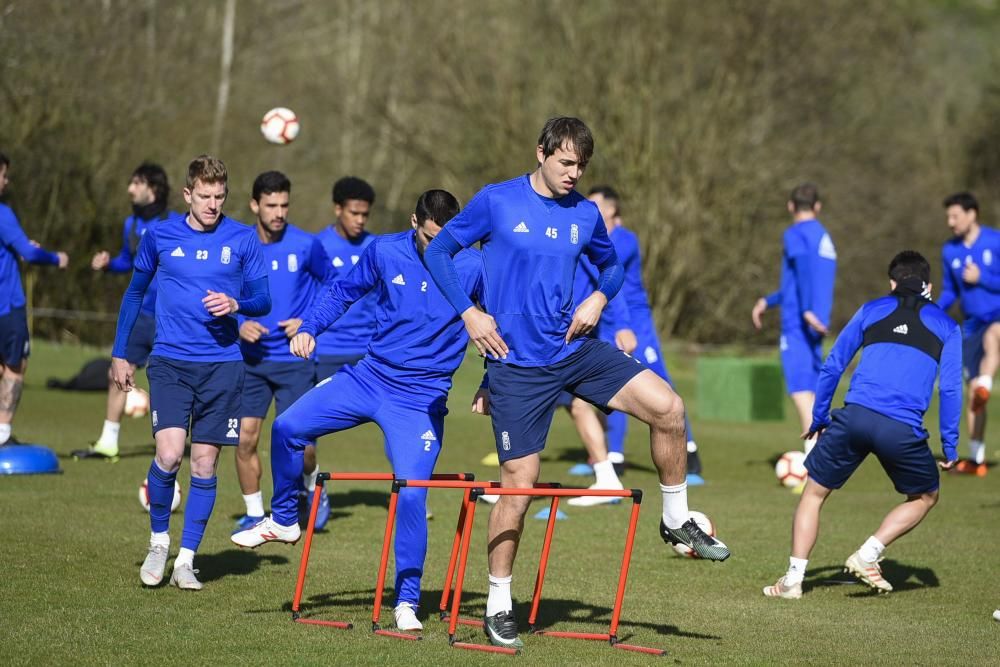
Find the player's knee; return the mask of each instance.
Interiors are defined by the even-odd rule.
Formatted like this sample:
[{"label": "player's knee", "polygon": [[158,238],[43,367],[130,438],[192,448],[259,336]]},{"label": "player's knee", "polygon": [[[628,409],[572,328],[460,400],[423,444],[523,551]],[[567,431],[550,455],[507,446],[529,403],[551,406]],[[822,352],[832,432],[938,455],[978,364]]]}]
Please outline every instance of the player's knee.
[{"label": "player's knee", "polygon": [[936,505],[938,501],[939,497],[939,490],[935,490],[920,495],[920,500],[926,507],[928,511]]},{"label": "player's knee", "polygon": [[307,443],[303,441],[296,431],[296,426],[294,420],[289,419],[284,415],[280,415],[274,422],[272,426],[272,439],[276,446],[281,443],[290,449],[304,449]]},{"label": "player's knee", "polygon": [[666,391],[656,398],[656,408],[654,412],[654,422],[650,425],[659,430],[672,432],[684,430],[684,419],[685,409],[683,401],[679,395],[671,391]]},{"label": "player's knee", "polygon": [[171,451],[157,451],[155,458],[155,462],[160,469],[166,472],[176,472],[180,467],[184,452],[178,453]]}]

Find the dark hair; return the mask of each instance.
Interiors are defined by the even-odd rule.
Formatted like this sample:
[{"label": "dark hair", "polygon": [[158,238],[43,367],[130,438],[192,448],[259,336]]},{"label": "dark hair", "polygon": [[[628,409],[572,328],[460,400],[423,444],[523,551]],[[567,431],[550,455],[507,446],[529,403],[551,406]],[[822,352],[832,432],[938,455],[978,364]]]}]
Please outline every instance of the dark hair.
[{"label": "dark hair", "polygon": [[8,166],[10,165],[10,161],[7,155],[2,152],[0,152],[0,166]]},{"label": "dark hair", "polygon": [[555,153],[555,151],[567,143],[571,144],[577,155],[579,161],[582,166],[586,165],[592,157],[594,149],[594,140],[591,132],[584,122],[577,118],[571,117],[555,117],[548,120],[545,124],[538,139],[538,143],[542,148],[543,156],[547,158]]},{"label": "dark hair", "polygon": [[252,187],[252,199],[259,203],[261,194],[270,194],[284,192],[290,193],[291,189],[291,183],[287,176],[278,171],[268,171],[262,173],[256,177]]},{"label": "dark hair", "polygon": [[973,210],[979,213],[979,204],[975,197],[969,192],[962,192],[951,194],[943,200],[943,207],[946,209],[955,205],[960,206],[966,212]]},{"label": "dark hair", "polygon": [[458,200],[449,192],[439,189],[432,189],[421,194],[417,201],[415,208],[415,216],[418,225],[422,225],[429,220],[442,226],[458,214],[460,207]]},{"label": "dark hair", "polygon": [[813,211],[820,200],[818,186],[812,183],[807,182],[796,186],[789,195],[789,202],[792,203],[796,212],[805,211]]},{"label": "dark hair", "polygon": [[332,199],[335,204],[342,205],[349,200],[359,200],[374,204],[375,198],[375,192],[371,185],[362,179],[352,176],[348,176],[340,179],[334,183],[332,194]]},{"label": "dark hair", "polygon": [[917,278],[926,283],[930,282],[930,266],[928,262],[920,253],[910,250],[906,250],[897,254],[892,260],[888,269],[888,276],[898,284],[907,278]]},{"label": "dark hair", "polygon": [[612,187],[608,185],[598,185],[591,188],[588,193],[588,197],[598,194],[602,196],[605,199],[620,201],[620,197],[617,191]]},{"label": "dark hair", "polygon": [[143,181],[153,190],[155,202],[166,202],[169,197],[170,189],[167,175],[163,167],[158,164],[150,162],[143,162],[133,172],[131,178],[137,178]]}]

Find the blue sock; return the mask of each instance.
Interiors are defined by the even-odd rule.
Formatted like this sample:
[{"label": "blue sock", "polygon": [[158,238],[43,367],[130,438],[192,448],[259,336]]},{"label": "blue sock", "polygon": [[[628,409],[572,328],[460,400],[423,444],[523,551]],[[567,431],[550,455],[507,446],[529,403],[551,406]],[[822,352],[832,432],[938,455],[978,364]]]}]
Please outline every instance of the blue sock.
[{"label": "blue sock", "polygon": [[157,533],[168,532],[177,472],[166,472],[159,468],[154,459],[151,463],[147,476],[147,491],[150,508],[150,519],[151,531]]},{"label": "blue sock", "polygon": [[217,476],[206,479],[192,477],[190,490],[185,508],[185,517],[181,547],[197,551],[204,534],[206,526],[213,510],[216,498],[217,482]]},{"label": "blue sock", "polygon": [[607,416],[607,439],[608,451],[623,454],[624,452],[624,443],[627,435],[628,419],[628,415],[622,412],[615,411]]}]

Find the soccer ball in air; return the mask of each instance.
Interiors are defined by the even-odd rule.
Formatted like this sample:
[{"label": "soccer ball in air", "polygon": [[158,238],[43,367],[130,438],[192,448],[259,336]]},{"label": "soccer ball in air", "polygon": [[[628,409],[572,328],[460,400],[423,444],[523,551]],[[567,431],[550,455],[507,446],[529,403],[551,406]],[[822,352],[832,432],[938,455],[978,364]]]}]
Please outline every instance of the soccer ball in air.
[{"label": "soccer ball in air", "polygon": [[150,407],[150,399],[149,394],[140,388],[135,387],[126,393],[126,398],[124,410],[124,414],[130,417],[137,418],[142,418],[148,414]]},{"label": "soccer ball in air", "polygon": [[808,473],[804,465],[806,456],[804,452],[795,450],[784,453],[778,460],[775,465],[775,474],[783,486],[793,488],[799,485],[806,480]]},{"label": "soccer ball in air", "polygon": [[290,143],[296,138],[300,130],[300,123],[295,113],[288,108],[277,107],[268,111],[263,117],[261,124],[261,131],[265,139],[270,143],[282,145]]},{"label": "soccer ball in air", "polygon": [[[715,537],[716,533],[716,529],[710,518],[702,512],[692,510],[689,513],[689,518],[694,519],[696,523],[707,535]],[[701,558],[691,548],[682,543],[672,545],[672,547],[677,554],[691,558]]]},{"label": "soccer ball in air", "polygon": [[[139,488],[138,494],[139,502],[148,513],[150,509],[148,491],[148,480],[144,479]],[[182,494],[180,484],[175,481],[173,500],[171,504],[171,512],[175,511],[181,504]]]}]

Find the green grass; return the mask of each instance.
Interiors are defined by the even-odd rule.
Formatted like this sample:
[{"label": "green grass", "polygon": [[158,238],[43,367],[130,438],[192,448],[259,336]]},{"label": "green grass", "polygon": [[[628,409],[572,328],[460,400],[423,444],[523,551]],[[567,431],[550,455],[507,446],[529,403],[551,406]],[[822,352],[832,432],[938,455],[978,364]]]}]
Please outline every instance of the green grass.
[{"label": "green grass", "polygon": [[[116,464],[71,461],[66,455],[97,436],[103,417],[104,395],[46,391],[43,380],[50,375],[69,376],[99,351],[38,344],[14,432],[24,441],[46,443],[62,455],[63,476],[0,478],[3,535],[0,550],[0,664],[501,664],[509,658],[450,649],[436,610],[458,505],[457,493],[432,489],[429,500],[434,511],[424,585],[425,641],[405,642],[370,635],[368,625],[388,490],[385,484],[346,483],[333,488],[334,517],[328,530],[316,537],[303,610],[311,617],[355,621],[350,632],[291,623],[289,612],[301,546],[272,545],[243,552],[228,542],[233,519],[243,511],[230,450],[223,453],[215,514],[195,563],[207,588],[201,593],[141,588],[137,575],[148,537],[148,519],[135,498],[153,452],[147,420],[129,420],[122,428],[123,458]],[[984,479],[945,477],[941,502],[922,525],[889,549],[883,569],[897,592],[878,598],[859,585],[842,584],[841,563],[874,529],[883,513],[900,499],[873,460],[827,503],[820,540],[810,562],[804,598],[800,602],[764,599],[759,589],[777,579],[787,565],[790,519],[797,498],[776,484],[769,461],[797,445],[790,404],[785,423],[732,425],[694,420],[709,485],[690,490],[691,506],[710,515],[735,555],[723,565],[682,559],[666,549],[656,533],[660,503],[642,432],[633,426],[627,452],[641,467],[630,470],[623,481],[646,492],[619,634],[627,642],[666,648],[670,662],[756,664],[996,664],[999,627],[989,616],[1000,605],[998,516],[1000,471]],[[558,524],[540,618],[545,627],[606,632],[629,504],[610,507],[565,509],[570,518]],[[478,462],[492,447],[488,420],[468,414],[468,403],[479,377],[478,365],[471,358],[457,377],[439,471],[474,471],[481,480],[496,474]],[[652,657],[611,650],[606,644],[528,636],[522,664],[647,664]],[[387,470],[379,431],[364,427],[320,441],[321,468],[345,471]],[[579,484],[564,473],[581,455],[567,415],[558,413],[543,460],[543,479]],[[521,620],[526,619],[544,522],[528,519],[513,586]],[[485,603],[485,511],[479,511],[467,578],[466,613],[481,614]],[[682,395],[694,398],[693,358],[670,359]],[[171,523],[175,554],[183,516],[178,512]],[[461,640],[483,641],[477,629],[459,628]],[[267,466],[267,433],[261,446]],[[265,467],[265,497],[271,478]],[[186,468],[179,479],[187,490]]]}]

